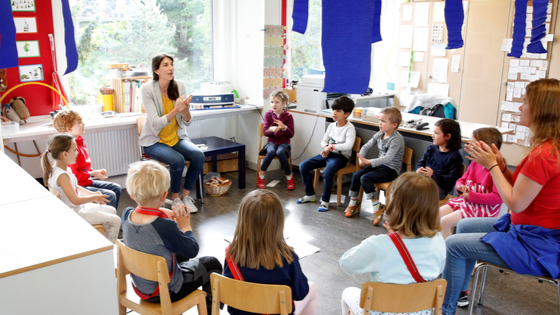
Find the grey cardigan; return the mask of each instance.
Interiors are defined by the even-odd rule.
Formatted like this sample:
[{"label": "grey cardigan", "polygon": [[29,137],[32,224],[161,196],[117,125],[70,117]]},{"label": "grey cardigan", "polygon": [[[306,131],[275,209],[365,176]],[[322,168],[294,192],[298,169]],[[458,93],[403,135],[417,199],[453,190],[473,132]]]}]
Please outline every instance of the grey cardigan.
[{"label": "grey cardigan", "polygon": [[[170,123],[163,114],[163,104],[160,87],[158,81],[150,81],[142,86],[142,103],[146,112],[146,120],[139,139],[139,144],[142,146],[150,146],[160,141],[159,132]],[[178,124],[177,134],[180,139],[188,139],[186,127],[190,125],[191,121],[187,122],[183,120],[183,114],[179,113],[175,118]],[[177,82],[180,96],[182,96],[186,94],[185,86],[183,82],[178,80],[174,80]]]}]

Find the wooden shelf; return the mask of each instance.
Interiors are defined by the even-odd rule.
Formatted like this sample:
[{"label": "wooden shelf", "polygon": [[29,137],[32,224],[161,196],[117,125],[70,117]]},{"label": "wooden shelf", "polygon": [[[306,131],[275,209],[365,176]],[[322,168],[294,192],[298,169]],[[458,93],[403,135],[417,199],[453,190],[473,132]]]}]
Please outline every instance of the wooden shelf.
[{"label": "wooden shelf", "polygon": [[114,111],[120,113],[124,113],[125,111],[123,99],[122,100],[123,90],[122,85],[123,81],[129,81],[134,80],[141,81],[144,83],[153,78],[150,76],[139,76],[135,77],[112,77],[112,86],[114,90],[113,96],[114,104]]}]

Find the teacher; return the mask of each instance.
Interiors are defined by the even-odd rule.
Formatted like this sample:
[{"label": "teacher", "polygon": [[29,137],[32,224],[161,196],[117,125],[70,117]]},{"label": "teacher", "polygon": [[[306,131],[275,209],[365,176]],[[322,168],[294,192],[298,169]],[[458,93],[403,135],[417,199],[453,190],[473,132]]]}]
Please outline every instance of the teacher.
[{"label": "teacher", "polygon": [[[173,57],[163,52],[153,57],[152,62],[153,81],[142,86],[142,101],[147,117],[138,142],[143,148],[146,155],[150,158],[170,165],[171,185],[173,207],[182,202],[193,213],[198,211],[189,195],[199,175],[202,171],[205,157],[202,151],[188,139],[187,128],[193,120],[189,110],[192,94],[187,97],[184,82],[174,79],[174,72]],[[190,161],[182,191],[182,200],[181,197],[181,182],[185,161]]]},{"label": "teacher", "polygon": [[459,301],[461,306],[468,306],[468,292],[466,292],[471,273],[477,260],[486,262],[510,269],[522,274],[558,278],[560,271],[557,263],[560,259],[560,204],[557,199],[560,194],[560,81],[556,79],[542,79],[528,84],[521,108],[521,116],[519,124],[530,128],[534,134],[531,139],[531,151],[517,166],[514,174],[508,169],[500,152],[495,146],[491,147],[482,142],[473,142],[465,146],[469,159],[476,162],[489,170],[502,200],[512,213],[499,218],[472,218],[460,220],[457,229],[457,234],[446,239],[447,257],[442,277],[448,282],[443,308],[443,315],[454,315]]}]

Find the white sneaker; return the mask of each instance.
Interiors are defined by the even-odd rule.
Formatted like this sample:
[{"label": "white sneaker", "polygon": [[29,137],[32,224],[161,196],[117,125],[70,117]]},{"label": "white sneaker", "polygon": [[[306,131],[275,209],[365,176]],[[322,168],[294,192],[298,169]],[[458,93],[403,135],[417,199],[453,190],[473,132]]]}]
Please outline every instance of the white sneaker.
[{"label": "white sneaker", "polygon": [[182,201],[185,205],[185,207],[190,209],[190,214],[198,212],[198,210],[196,206],[194,204],[194,200],[189,196],[185,196]]},{"label": "white sneaker", "polygon": [[171,205],[173,210],[174,209],[177,210],[177,205],[181,204],[185,205],[184,204],[181,200],[180,198],[176,198],[172,201]]}]

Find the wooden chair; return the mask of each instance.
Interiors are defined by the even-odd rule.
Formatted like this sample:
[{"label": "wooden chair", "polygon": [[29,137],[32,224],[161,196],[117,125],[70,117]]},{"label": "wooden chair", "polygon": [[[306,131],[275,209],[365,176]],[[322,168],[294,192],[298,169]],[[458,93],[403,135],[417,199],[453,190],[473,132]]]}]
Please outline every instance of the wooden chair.
[{"label": "wooden chair", "polygon": [[292,296],[291,287],[284,285],[267,285],[241,281],[225,277],[214,272],[210,277],[212,289],[212,314],[220,314],[219,306],[221,302],[237,309],[248,312],[262,314],[276,314],[287,315],[292,312]]},{"label": "wooden chair", "polygon": [[[104,236],[106,235],[106,230],[103,225],[99,224],[94,224],[93,227],[94,228],[100,233]],[[50,187],[49,186],[49,191],[55,196],[60,199],[61,199],[60,194],[55,190]]]},{"label": "wooden chair", "polygon": [[[405,168],[406,172],[410,172],[412,167],[412,159],[413,151],[411,148],[405,147],[403,159],[403,164],[405,164]],[[385,198],[388,205],[390,196],[387,192],[392,183],[393,182],[387,182],[383,183],[377,183],[373,185],[380,190],[386,191]],[[384,211],[384,206],[380,204],[380,208],[374,216],[374,222],[373,220],[374,225],[378,225],[381,221]],[[360,187],[360,191],[358,197],[358,201],[361,205],[361,203],[363,196],[363,187]]]},{"label": "wooden chair", "polygon": [[[448,194],[445,198],[439,201],[439,205],[440,207],[447,203],[450,199],[455,197],[454,195]],[[465,173],[466,167],[463,163],[462,168],[462,176]]]},{"label": "wooden chair", "polygon": [[[360,137],[356,136],[354,144],[351,150],[356,152],[356,159],[354,163],[348,162],[346,166],[338,171],[335,175],[337,178],[337,206],[341,206],[342,184],[342,176],[346,174],[350,174],[360,170],[358,154],[361,147],[361,141],[362,141]],[[321,168],[315,169],[314,188],[316,189],[319,180],[320,172],[325,167]]]},{"label": "wooden chair", "polygon": [[[194,186],[196,187],[197,191],[197,196],[200,195],[200,199],[202,204],[204,203],[204,193],[205,191],[202,186],[202,174],[199,175],[198,184]],[[137,119],[137,130],[138,136],[140,136],[145,123],[146,117],[143,115]],[[141,158],[142,161],[149,160],[151,159],[145,154],[144,155],[143,149],[141,145],[139,145],[139,147]],[[160,161],[156,161],[159,163],[164,166],[168,166],[169,165],[165,163]],[[185,166],[188,168],[190,164],[190,161],[185,161]],[[171,204],[173,203],[170,199],[166,199],[166,203]]]},{"label": "wooden chair", "polygon": [[379,312],[398,313],[404,313],[415,312],[434,308],[434,315],[442,314],[442,306],[446,290],[447,281],[443,279],[438,279],[429,282],[406,284],[407,285],[373,282],[365,282],[362,286],[360,300],[360,307],[364,310],[363,314],[369,314],[370,310]]},{"label": "wooden chair", "polygon": [[[469,300],[469,315],[473,315],[474,303],[476,298],[477,288],[479,280],[479,276],[481,275],[480,297],[479,298],[478,305],[481,306],[483,305],[483,295],[484,295],[486,279],[488,268],[498,269],[502,273],[515,273],[515,271],[485,262],[479,262],[479,264],[475,267],[474,271],[474,275],[472,287],[470,294]],[[560,290],[559,279],[553,279],[549,277],[540,276],[534,276],[521,274],[522,276],[532,278],[538,281],[539,283],[546,282],[550,283],[556,286],[558,292],[559,304],[560,302]],[[482,270],[482,274],[480,273]],[[559,308],[560,310],[560,303]]]},{"label": "wooden chair", "polygon": [[[160,256],[152,255],[137,251],[124,245],[121,240],[117,240],[117,289],[119,309],[119,315],[125,315],[127,308],[132,310],[140,314],[180,314],[197,305],[199,315],[207,315],[206,297],[206,293],[200,290],[196,290],[181,300],[171,303],[168,287],[170,280],[166,260]],[[141,299],[136,294],[132,288],[131,281],[127,281],[126,274],[131,273],[148,280],[159,282],[160,303],[147,302]]]},{"label": "wooden chair", "polygon": [[[263,125],[265,124],[261,123],[260,122],[259,129],[259,145],[258,149],[260,153],[263,147],[263,143],[262,143],[264,135]],[[262,160],[267,156],[258,154],[257,169],[256,175],[258,181],[258,175],[260,168]],[[292,169],[292,156],[290,151],[289,157],[290,169]],[[275,155],[274,159],[278,159],[277,155],[276,157]]]}]

